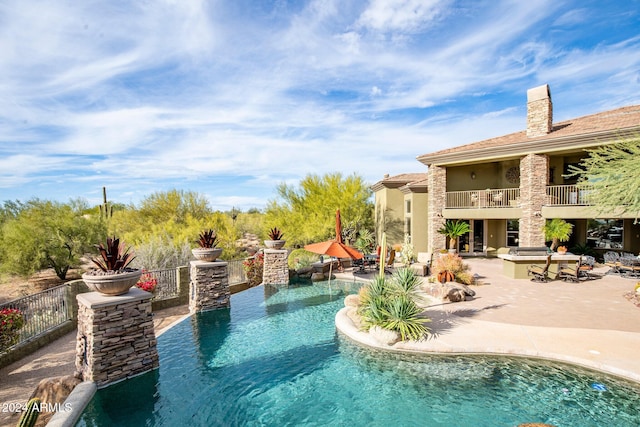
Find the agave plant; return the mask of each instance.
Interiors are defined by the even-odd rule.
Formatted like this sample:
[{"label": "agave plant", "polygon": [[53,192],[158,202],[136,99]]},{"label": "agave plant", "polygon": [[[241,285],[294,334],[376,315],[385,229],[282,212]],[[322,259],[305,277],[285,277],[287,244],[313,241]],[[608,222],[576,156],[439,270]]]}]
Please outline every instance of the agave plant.
[{"label": "agave plant", "polygon": [[421,310],[415,301],[415,292],[419,284],[416,276],[411,273],[402,272],[394,274],[393,279],[389,281],[383,277],[377,277],[361,288],[359,294],[360,304],[357,312],[361,316],[363,328],[368,329],[375,326],[398,332],[403,340],[409,339],[419,340],[430,330],[423,325],[430,319],[420,317]]},{"label": "agave plant", "polygon": [[402,295],[408,296],[413,295],[417,292],[420,284],[420,280],[416,274],[415,271],[409,268],[399,268],[394,271],[393,276],[393,280],[395,284],[394,290],[397,294]]},{"label": "agave plant", "polygon": [[403,340],[409,339],[414,340],[421,340],[429,330],[423,323],[430,321],[430,319],[419,317],[421,310],[413,300],[407,296],[401,295],[391,301],[387,308],[387,317],[380,325],[381,327],[398,332]]},{"label": "agave plant", "polygon": [[284,236],[284,235],[277,227],[273,227],[269,232],[268,235],[271,241],[272,240],[282,240]]},{"label": "agave plant", "polygon": [[100,251],[101,258],[91,258],[91,260],[101,271],[119,271],[124,269],[132,262],[135,257],[133,253],[126,246],[124,242],[121,243],[119,239],[114,236],[113,238],[106,238],[106,246],[101,243],[95,247]]},{"label": "agave plant", "polygon": [[218,245],[218,240],[216,232],[212,229],[207,229],[209,230],[205,230],[199,234],[199,238],[198,243],[201,248],[214,248]]}]

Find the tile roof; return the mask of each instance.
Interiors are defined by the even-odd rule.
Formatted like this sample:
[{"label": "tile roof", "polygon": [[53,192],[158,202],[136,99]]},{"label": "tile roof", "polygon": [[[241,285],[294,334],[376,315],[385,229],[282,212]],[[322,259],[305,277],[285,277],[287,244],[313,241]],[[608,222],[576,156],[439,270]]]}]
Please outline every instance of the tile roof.
[{"label": "tile roof", "polygon": [[608,131],[612,131],[633,128],[640,128],[640,105],[634,105],[569,120],[553,124],[552,131],[548,134],[537,137],[530,138],[526,136],[526,130],[469,144],[459,146],[419,156],[419,158],[449,154],[471,150],[503,147],[513,144],[564,138],[574,136],[585,135]]},{"label": "tile roof", "polygon": [[381,180],[377,182],[371,187],[375,191],[383,187],[392,188],[396,188],[419,181],[425,180],[426,182],[427,177],[427,173],[405,173],[401,174],[392,176],[386,176]]}]

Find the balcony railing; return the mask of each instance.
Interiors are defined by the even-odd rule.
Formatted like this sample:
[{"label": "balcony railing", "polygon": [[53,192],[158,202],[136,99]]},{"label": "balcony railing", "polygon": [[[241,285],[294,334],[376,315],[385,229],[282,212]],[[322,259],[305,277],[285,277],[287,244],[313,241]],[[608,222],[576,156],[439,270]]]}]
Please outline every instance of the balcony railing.
[{"label": "balcony railing", "polygon": [[546,190],[547,198],[547,205],[558,206],[585,206],[590,205],[589,198],[590,189],[586,188],[579,188],[575,185],[558,185],[556,186],[548,186]]},{"label": "balcony railing", "polygon": [[[499,208],[520,207],[520,192],[519,188],[504,188],[500,189],[493,189],[446,192],[446,208],[474,209],[477,208]],[[557,186],[547,186],[546,191],[547,198],[545,202],[545,206],[585,206],[590,204],[588,198],[590,190],[583,188],[579,189],[576,185],[555,185]]]},{"label": "balcony railing", "polygon": [[519,188],[504,188],[502,189],[493,189],[465,191],[447,192],[446,197],[446,208],[498,208],[519,207],[519,198],[520,192]]}]

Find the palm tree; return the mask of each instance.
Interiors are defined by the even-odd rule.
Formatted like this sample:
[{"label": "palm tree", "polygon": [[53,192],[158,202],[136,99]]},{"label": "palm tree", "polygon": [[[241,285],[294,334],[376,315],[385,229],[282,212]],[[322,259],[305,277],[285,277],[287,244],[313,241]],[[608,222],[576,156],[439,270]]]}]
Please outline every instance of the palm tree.
[{"label": "palm tree", "polygon": [[567,223],[564,219],[555,218],[554,219],[546,221],[543,231],[545,236],[545,240],[552,242],[550,248],[552,251],[558,246],[559,242],[563,242],[568,241],[571,234],[572,234],[573,224]]},{"label": "palm tree", "polygon": [[453,221],[447,220],[444,226],[438,230],[438,233],[442,234],[446,236],[450,239],[449,249],[455,249],[457,239],[465,234],[470,232],[470,228],[469,223],[459,220]]}]

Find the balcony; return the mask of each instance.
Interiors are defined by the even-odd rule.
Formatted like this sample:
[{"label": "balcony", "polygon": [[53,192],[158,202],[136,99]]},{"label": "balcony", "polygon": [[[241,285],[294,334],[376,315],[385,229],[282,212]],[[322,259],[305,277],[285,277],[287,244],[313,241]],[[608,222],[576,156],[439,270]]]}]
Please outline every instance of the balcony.
[{"label": "balcony", "polygon": [[508,208],[519,207],[519,198],[520,192],[519,188],[505,188],[501,189],[494,189],[446,192],[446,208],[459,208],[463,209],[486,208]]},{"label": "balcony", "polygon": [[555,186],[547,186],[546,192],[547,196],[547,206],[590,206],[588,198],[591,189],[585,188],[580,189],[575,185],[557,185]]},{"label": "balcony", "polygon": [[[493,189],[447,192],[446,195],[446,209],[473,209],[496,208],[516,208],[520,207],[520,188],[503,188],[501,189]],[[546,191],[547,198],[545,206],[589,206],[588,196],[590,189],[580,189],[575,185],[556,185],[554,186],[547,186]]]}]

